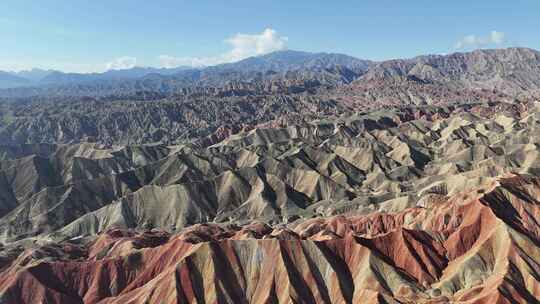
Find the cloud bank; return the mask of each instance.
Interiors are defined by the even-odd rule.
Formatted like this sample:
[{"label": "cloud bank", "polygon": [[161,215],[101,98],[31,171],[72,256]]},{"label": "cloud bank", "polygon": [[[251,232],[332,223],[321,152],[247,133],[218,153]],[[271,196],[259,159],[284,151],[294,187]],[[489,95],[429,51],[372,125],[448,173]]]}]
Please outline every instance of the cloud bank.
[{"label": "cloud bank", "polygon": [[261,33],[257,34],[247,34],[239,33],[225,40],[226,44],[230,45],[231,49],[225,53],[211,57],[177,57],[169,55],[159,55],[158,59],[161,67],[170,68],[181,66],[185,66],[198,67],[207,66],[238,61],[252,56],[256,56],[286,49],[288,38],[280,35],[274,29],[268,28]]},{"label": "cloud bank", "polygon": [[115,59],[114,61],[106,63],[106,70],[115,70],[130,69],[135,67],[137,63],[137,59],[134,57],[126,56]]},{"label": "cloud bank", "polygon": [[489,35],[485,36],[468,35],[464,37],[455,44],[455,49],[461,49],[474,48],[483,47],[491,45],[500,45],[506,42],[505,32],[491,31]]}]

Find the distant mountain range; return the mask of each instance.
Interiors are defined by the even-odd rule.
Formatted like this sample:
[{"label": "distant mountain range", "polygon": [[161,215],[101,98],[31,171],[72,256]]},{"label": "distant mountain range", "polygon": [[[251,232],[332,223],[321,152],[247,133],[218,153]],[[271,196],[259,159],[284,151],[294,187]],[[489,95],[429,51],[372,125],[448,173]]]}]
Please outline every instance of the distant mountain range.
[{"label": "distant mountain range", "polygon": [[188,69],[188,67],[169,68],[136,67],[123,70],[111,70],[101,73],[66,73],[55,70],[50,70],[34,69],[17,72],[10,72],[0,71],[0,88],[35,87],[50,85],[57,85],[81,83],[104,80],[110,80],[133,79],[140,78],[151,74],[172,75],[184,70]]},{"label": "distant mountain range", "polygon": [[343,66],[353,70],[362,71],[367,70],[369,66],[373,64],[372,61],[355,58],[344,54],[328,53],[315,53],[287,50],[274,52],[269,54],[255,57],[251,57],[234,63],[223,64],[207,68],[207,70],[214,71],[234,70],[246,73],[249,72],[257,72],[268,71],[283,72],[306,69],[324,69],[336,66]]},{"label": "distant mountain range", "polygon": [[49,75],[59,71],[53,70],[47,70],[36,68],[34,68],[30,70],[25,70],[17,72],[11,72],[11,74],[13,74],[19,77],[24,78],[32,82],[38,82],[40,81]]},{"label": "distant mountain range", "polygon": [[523,94],[527,95],[540,93],[540,52],[526,48],[510,48],[506,49],[483,50],[445,55],[430,55],[378,62],[358,59],[347,55],[327,53],[313,53],[287,50],[249,58],[236,62],[201,68],[178,67],[173,69],[143,68],[138,67],[126,70],[113,70],[102,73],[83,74],[36,70],[14,74],[5,72],[0,73],[0,98],[17,98],[63,96],[105,97],[115,99],[150,100],[180,95],[231,96],[286,94],[308,92],[312,93],[333,90],[326,95],[352,102],[387,104],[412,103],[417,104],[449,101],[488,100],[493,96],[512,98]]},{"label": "distant mountain range", "polygon": [[17,87],[28,85],[30,84],[30,80],[26,78],[18,76],[14,74],[8,72],[0,71],[0,88],[4,88]]},{"label": "distant mountain range", "polygon": [[153,75],[162,76],[189,77],[200,74],[205,75],[216,73],[220,74],[234,72],[244,73],[265,72],[270,71],[279,73],[304,69],[322,69],[335,66],[344,66],[356,70],[366,70],[371,63],[370,61],[357,59],[353,57],[341,54],[314,53],[286,50],[288,51],[280,51],[261,56],[248,58],[238,62],[218,65],[205,68],[193,68],[189,67],[165,68],[139,67],[122,70],[111,70],[101,73],[66,73],[54,70],[33,69],[29,71],[13,72],[0,72],[0,88],[35,87],[57,85],[82,84],[94,82],[115,80],[117,81],[138,79]]},{"label": "distant mountain range", "polygon": [[111,70],[101,73],[65,73],[57,71],[53,71],[44,77],[39,81],[40,85],[82,83],[95,81],[112,80],[135,79],[144,77],[151,74],[168,75],[173,75],[181,71],[188,69],[187,67],[169,68],[171,69],[163,68],[139,67],[133,67],[135,68],[120,70]]}]

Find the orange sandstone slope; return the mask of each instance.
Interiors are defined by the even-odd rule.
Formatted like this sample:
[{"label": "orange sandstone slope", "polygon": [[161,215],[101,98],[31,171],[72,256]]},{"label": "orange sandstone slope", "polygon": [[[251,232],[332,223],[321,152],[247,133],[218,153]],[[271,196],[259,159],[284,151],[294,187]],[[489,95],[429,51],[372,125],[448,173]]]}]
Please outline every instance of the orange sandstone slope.
[{"label": "orange sandstone slope", "polygon": [[0,303],[323,303],[539,303],[540,293],[540,178],[518,175],[509,175],[473,191],[448,197],[433,197],[422,205],[399,212],[312,219],[276,227],[256,223],[246,226],[207,224],[195,225],[174,235],[153,231],[145,232],[110,230],[89,242],[75,241],[37,246],[19,253],[14,250],[0,261]]}]

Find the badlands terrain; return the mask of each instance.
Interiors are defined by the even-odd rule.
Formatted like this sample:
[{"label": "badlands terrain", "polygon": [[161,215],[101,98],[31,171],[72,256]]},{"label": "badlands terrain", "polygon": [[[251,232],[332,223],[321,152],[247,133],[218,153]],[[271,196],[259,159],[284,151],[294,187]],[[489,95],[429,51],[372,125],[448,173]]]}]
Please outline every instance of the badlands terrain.
[{"label": "badlands terrain", "polygon": [[379,62],[372,62],[335,54],[315,54],[287,51],[196,71],[181,70],[111,79],[99,74],[81,82],[81,75],[50,74],[47,84],[1,89],[0,111],[0,303],[454,303],[540,303],[540,52],[514,48]]}]

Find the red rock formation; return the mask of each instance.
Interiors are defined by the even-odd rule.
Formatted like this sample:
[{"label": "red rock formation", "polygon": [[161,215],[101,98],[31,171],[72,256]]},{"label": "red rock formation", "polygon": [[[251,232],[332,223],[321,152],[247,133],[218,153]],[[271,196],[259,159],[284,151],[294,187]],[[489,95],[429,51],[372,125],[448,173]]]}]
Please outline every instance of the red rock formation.
[{"label": "red rock formation", "polygon": [[424,207],[410,208],[398,213],[376,213],[363,216],[340,216],[323,219],[319,218],[281,227],[271,227],[260,222],[245,226],[208,224],[196,225],[171,236],[161,232],[107,231],[85,246],[67,242],[61,246],[51,244],[27,250],[5,263],[0,273],[0,296],[3,303],[532,303],[540,297],[540,226],[536,220],[540,213],[540,179],[513,175],[480,189],[441,200],[428,201]]}]

